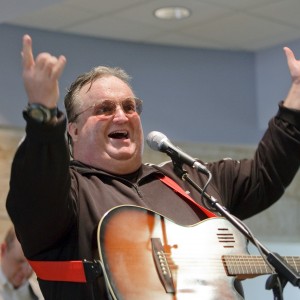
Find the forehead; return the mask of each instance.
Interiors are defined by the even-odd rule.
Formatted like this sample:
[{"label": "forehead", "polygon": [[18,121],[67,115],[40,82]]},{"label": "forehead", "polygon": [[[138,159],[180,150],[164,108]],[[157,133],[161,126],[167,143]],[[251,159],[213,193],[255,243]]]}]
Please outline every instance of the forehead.
[{"label": "forehead", "polygon": [[91,84],[89,83],[82,87],[78,94],[81,99],[85,102],[89,102],[99,100],[108,99],[113,100],[117,100],[125,98],[134,96],[133,92],[129,86],[124,82],[120,79],[114,76],[107,76],[98,78]]}]

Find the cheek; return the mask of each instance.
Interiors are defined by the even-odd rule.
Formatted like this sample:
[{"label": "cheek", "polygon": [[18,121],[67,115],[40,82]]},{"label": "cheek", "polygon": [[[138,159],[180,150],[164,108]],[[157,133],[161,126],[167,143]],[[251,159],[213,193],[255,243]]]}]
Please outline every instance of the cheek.
[{"label": "cheek", "polygon": [[103,124],[99,122],[86,122],[79,132],[78,137],[77,145],[76,147],[82,151],[87,155],[98,153],[98,155],[102,155],[103,151],[104,153],[109,144],[106,132],[107,132],[105,124]]},{"label": "cheek", "polygon": [[89,144],[98,142],[103,140],[105,137],[104,130],[105,132],[105,126],[101,122],[97,122],[92,119],[90,119],[80,128],[79,133],[79,140],[81,140],[85,142],[88,142]]},{"label": "cheek", "polygon": [[136,119],[134,119],[133,125],[135,129],[135,134],[139,142],[142,143],[144,142],[144,139],[143,130],[140,118],[139,117]]}]

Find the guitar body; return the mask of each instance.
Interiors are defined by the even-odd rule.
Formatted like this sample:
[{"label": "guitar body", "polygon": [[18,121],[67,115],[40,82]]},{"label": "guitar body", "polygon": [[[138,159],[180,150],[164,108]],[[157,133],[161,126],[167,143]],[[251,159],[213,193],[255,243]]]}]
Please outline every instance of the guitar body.
[{"label": "guitar body", "polygon": [[239,255],[248,254],[246,246],[246,238],[232,225],[224,218],[210,218],[191,226],[181,226],[153,211],[137,206],[118,206],[107,213],[99,223],[98,232],[98,246],[100,258],[103,265],[105,279],[113,299],[135,300],[174,299],[187,300],[191,299],[210,300],[238,300],[243,299],[234,288],[235,277],[227,276],[222,260],[222,255]]}]

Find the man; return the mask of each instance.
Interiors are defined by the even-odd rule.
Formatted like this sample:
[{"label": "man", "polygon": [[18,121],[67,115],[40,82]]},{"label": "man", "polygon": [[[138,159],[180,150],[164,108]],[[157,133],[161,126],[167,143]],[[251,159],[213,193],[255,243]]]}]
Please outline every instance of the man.
[{"label": "man", "polygon": [[7,232],[4,240],[1,244],[1,257],[0,280],[0,300],[32,300],[43,299],[42,295],[40,291],[37,282],[32,278],[33,272],[28,262],[25,257],[23,252],[21,246],[16,237],[14,228],[12,226]]},{"label": "man", "polygon": [[[119,69],[100,67],[78,77],[72,85],[65,99],[68,123],[63,113],[56,109],[59,96],[58,80],[66,63],[65,56],[55,57],[48,53],[41,53],[34,59],[32,52],[32,40],[26,34],[23,39],[23,77],[29,103],[24,112],[24,117],[27,122],[26,138],[17,150],[12,166],[10,189],[7,201],[7,209],[14,223],[26,257],[37,263],[36,267],[46,271],[40,277],[39,283],[46,299],[107,299],[103,275],[91,283],[80,283],[61,279],[47,277],[47,267],[40,262],[49,261],[62,262],[99,259],[96,234],[98,223],[109,210],[120,205],[134,205],[150,209],[182,225],[194,224],[206,218],[208,214],[197,206],[202,203],[198,191],[176,176],[171,162],[156,166],[142,164],[143,132],[140,118],[141,104],[129,84],[127,74]],[[254,159],[237,161],[226,160],[205,164],[212,175],[212,179],[206,190],[232,213],[242,219],[247,218],[267,208],[280,198],[286,186],[290,183],[298,169],[300,160],[300,62],[296,60],[291,49],[284,48],[292,78],[291,89],[286,99],[279,106],[279,112],[270,122],[269,127],[258,147]],[[189,166],[184,166],[190,177],[202,188],[207,181],[207,177]],[[65,140],[66,125],[70,141],[74,160],[70,161],[69,148]],[[222,288],[218,278],[212,285]],[[148,273],[140,273],[138,280],[145,278]],[[204,293],[208,300],[218,297]],[[192,202],[176,183],[192,197]],[[133,284],[140,288],[138,284],[127,280],[125,284]],[[115,273],[121,273],[121,262]],[[123,275],[124,280],[128,278],[129,272]],[[145,294],[137,298],[148,299]],[[133,225],[139,229],[139,223]],[[204,280],[202,286],[208,285]]]}]

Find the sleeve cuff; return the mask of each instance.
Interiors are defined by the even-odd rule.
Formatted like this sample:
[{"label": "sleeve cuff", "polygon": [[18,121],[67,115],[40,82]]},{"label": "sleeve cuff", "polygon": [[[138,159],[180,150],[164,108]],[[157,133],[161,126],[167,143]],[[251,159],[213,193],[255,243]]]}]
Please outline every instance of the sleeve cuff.
[{"label": "sleeve cuff", "polygon": [[279,104],[279,109],[277,113],[276,117],[281,119],[289,123],[299,129],[300,129],[300,110],[292,109],[286,108],[288,107],[283,106],[283,102],[282,100]]},{"label": "sleeve cuff", "polygon": [[[49,141],[54,140],[60,137],[61,136],[65,137],[66,125],[66,117],[64,113],[58,110],[57,117],[57,121],[54,123],[40,123],[34,120],[27,115],[25,111],[23,112],[23,116],[27,123],[26,128],[26,136],[30,138],[31,137],[36,140],[43,141]],[[58,134],[59,131],[62,134]]]}]

